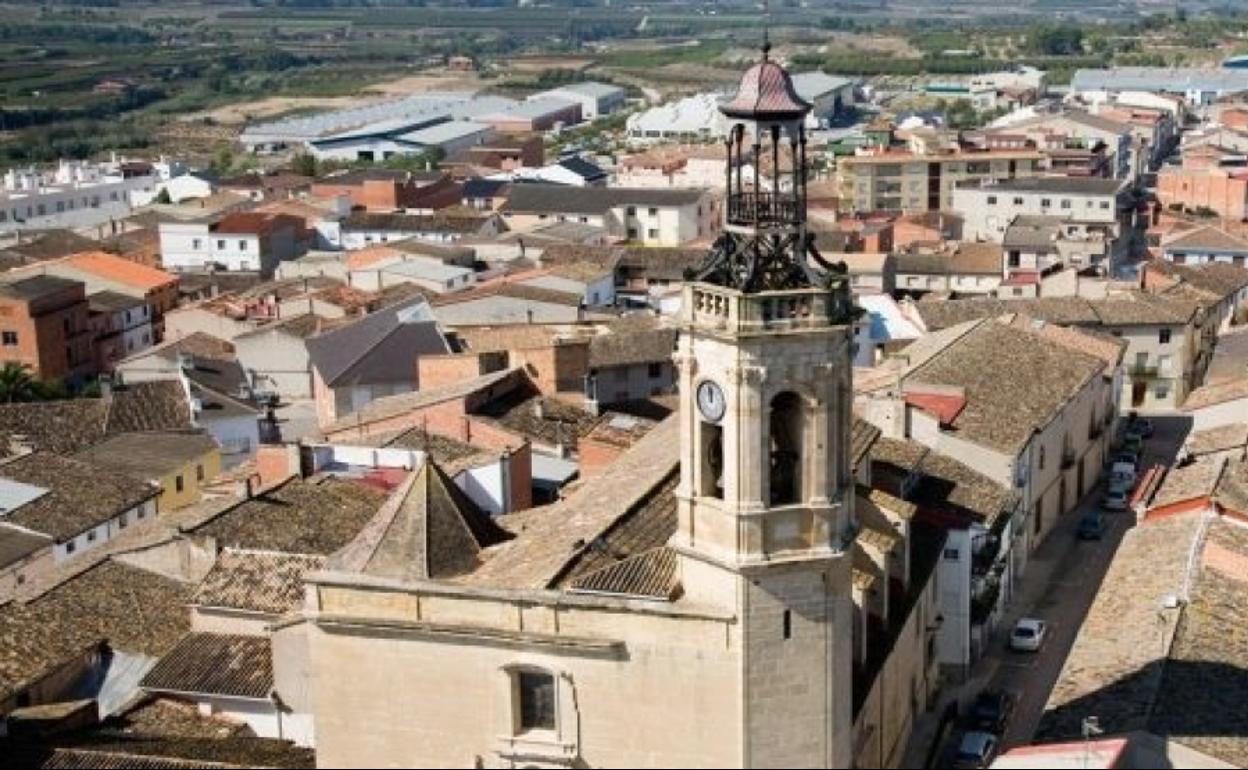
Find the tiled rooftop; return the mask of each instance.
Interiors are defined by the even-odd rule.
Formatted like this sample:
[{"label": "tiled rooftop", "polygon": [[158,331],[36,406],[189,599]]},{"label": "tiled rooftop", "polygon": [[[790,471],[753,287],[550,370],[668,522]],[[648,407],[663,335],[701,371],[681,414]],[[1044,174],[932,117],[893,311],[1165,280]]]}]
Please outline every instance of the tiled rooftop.
[{"label": "tiled rooftop", "polygon": [[171,649],[188,629],[189,621],[184,605],[191,593],[191,586],[109,560],[79,574],[29,602],[16,602],[0,607],[0,700],[54,671],[71,658],[105,641],[115,650],[158,656]]},{"label": "tiled rooftop", "polygon": [[281,615],[297,610],[303,602],[303,578],[305,574],[320,569],[325,563],[325,556],[247,549],[225,548],[219,553],[216,561],[195,592],[192,603],[206,607],[221,608]]},{"label": "tiled rooftop", "polygon": [[139,686],[150,692],[186,693],[258,700],[267,700],[273,688],[272,653],[270,642],[267,636],[246,636],[204,633],[191,633],[184,636],[143,678]]},{"label": "tiled rooftop", "polygon": [[905,374],[906,388],[930,385],[962,389],[967,405],[952,422],[952,429],[962,437],[1004,452],[1013,452],[1026,443],[1036,428],[1045,425],[1091,378],[1101,375],[1106,366],[1102,360],[1041,338],[1027,331],[993,321],[984,321],[921,365]]},{"label": "tiled rooftop", "polygon": [[4,515],[3,521],[54,537],[59,543],[68,540],[123,513],[158,495],[159,488],[138,477],[90,463],[44,452],[36,452],[19,457],[0,465],[0,477],[47,489],[48,493]]},{"label": "tiled rooftop", "polygon": [[343,547],[356,536],[385,500],[385,493],[351,481],[329,478],[321,480],[292,480],[238,504],[191,531],[191,535],[214,537],[221,546],[279,551],[297,554],[328,555]]}]

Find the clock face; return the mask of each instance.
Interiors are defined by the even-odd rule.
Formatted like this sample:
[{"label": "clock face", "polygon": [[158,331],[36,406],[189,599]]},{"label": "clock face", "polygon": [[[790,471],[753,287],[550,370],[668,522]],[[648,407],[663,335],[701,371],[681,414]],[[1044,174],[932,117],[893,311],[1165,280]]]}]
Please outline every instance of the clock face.
[{"label": "clock face", "polygon": [[724,416],[726,409],[726,402],[722,389],[714,381],[706,380],[699,384],[696,393],[696,399],[699,410],[705,419],[711,422],[717,422]]}]

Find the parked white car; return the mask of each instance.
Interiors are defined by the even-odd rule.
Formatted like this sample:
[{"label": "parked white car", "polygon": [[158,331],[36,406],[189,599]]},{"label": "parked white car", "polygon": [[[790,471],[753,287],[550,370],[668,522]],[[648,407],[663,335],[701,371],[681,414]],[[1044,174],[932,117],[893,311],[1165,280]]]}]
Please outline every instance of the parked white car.
[{"label": "parked white car", "polygon": [[1127,509],[1129,502],[1130,490],[1111,485],[1102,498],[1102,507],[1107,510],[1112,511],[1123,511]]},{"label": "parked white car", "polygon": [[1044,621],[1032,618],[1022,618],[1016,624],[1010,635],[1010,646],[1013,650],[1025,652],[1034,652],[1040,650],[1047,631],[1047,625]]}]

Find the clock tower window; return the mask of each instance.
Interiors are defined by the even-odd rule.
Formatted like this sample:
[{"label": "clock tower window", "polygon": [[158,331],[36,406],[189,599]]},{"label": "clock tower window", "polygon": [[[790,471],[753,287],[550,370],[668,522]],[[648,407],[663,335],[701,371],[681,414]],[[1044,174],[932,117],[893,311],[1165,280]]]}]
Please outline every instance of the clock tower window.
[{"label": "clock tower window", "polygon": [[700,425],[701,448],[700,456],[702,460],[699,470],[700,481],[699,486],[699,494],[703,497],[724,500],[723,472],[724,468],[723,431],[720,425],[702,421]]},{"label": "clock tower window", "polygon": [[799,396],[792,392],[783,392],[772,399],[770,413],[770,447],[769,500],[772,505],[788,505],[801,502],[801,449],[804,431],[803,405]]}]

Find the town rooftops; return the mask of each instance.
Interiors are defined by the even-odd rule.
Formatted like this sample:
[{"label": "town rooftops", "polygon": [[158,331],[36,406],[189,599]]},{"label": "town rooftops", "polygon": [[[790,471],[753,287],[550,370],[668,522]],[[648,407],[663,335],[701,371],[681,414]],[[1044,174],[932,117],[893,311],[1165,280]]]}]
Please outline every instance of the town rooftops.
[{"label": "town rooftops", "polygon": [[602,215],[613,208],[626,205],[662,207],[695,205],[705,197],[706,192],[702,190],[595,187],[573,187],[562,185],[538,183],[513,185],[508,201],[501,207],[504,212],[524,214],[557,213],[590,214]]},{"label": "town rooftops", "polygon": [[0,464],[0,478],[48,489],[48,493],[3,515],[0,520],[51,536],[59,542],[63,542],[106,522],[158,495],[159,489],[140,478],[78,460],[43,452],[33,452]]},{"label": "town rooftops", "polygon": [[417,172],[398,170],[373,168],[351,170],[328,175],[316,180],[317,184],[327,185],[348,186],[362,185],[367,182],[387,182],[402,183],[413,182],[427,184],[435,182],[443,178],[445,174],[439,171]]},{"label": "town rooftops", "polygon": [[293,227],[298,228],[303,225],[298,218],[283,214],[271,214],[255,212],[230,212],[212,226],[212,231],[219,234],[231,234],[264,236],[273,231],[282,227]]},{"label": "town rooftops", "polygon": [[193,535],[214,537],[221,546],[279,551],[298,554],[327,555],[341,548],[356,535],[385,499],[385,495],[367,486],[348,480],[327,478],[318,480],[291,480],[260,493],[217,514],[191,531]]},{"label": "town rooftops", "polygon": [[1167,252],[1188,251],[1206,251],[1240,253],[1248,253],[1248,240],[1232,234],[1216,226],[1206,225],[1176,233],[1164,238],[1161,243],[1162,250]]},{"label": "town rooftops", "polygon": [[403,382],[415,384],[416,358],[422,355],[449,353],[450,349],[430,314],[428,305],[423,298],[417,298],[382,309],[348,326],[309,338],[307,345],[312,364],[327,385]]},{"label": "town rooftops", "polygon": [[1043,253],[1054,253],[1057,249],[1056,242],[1061,235],[1062,219],[1058,217],[1025,215],[1018,215],[1010,224],[1004,233],[1002,245],[1007,250],[1013,249]]},{"label": "town rooftops", "polygon": [[525,381],[523,370],[517,368],[492,372],[472,379],[458,381],[434,388],[428,388],[376,398],[354,413],[340,418],[325,428],[325,432],[331,434],[395,417],[429,406],[454,400],[463,399],[474,401],[488,399]]},{"label": "town rooftops", "polygon": [[273,688],[272,653],[269,638],[262,636],[245,636],[196,632],[187,634],[143,678],[139,686],[148,691],[201,696],[207,695],[267,701]]},{"label": "town rooftops", "polygon": [[881,437],[874,442],[869,454],[872,465],[872,479],[874,485],[897,497],[914,502],[920,514],[938,524],[965,528],[976,522],[992,530],[1003,526],[1018,501],[1015,493],[956,460],[936,452],[914,441]]},{"label": "town rooftops", "polygon": [[76,399],[46,402],[0,404],[0,435],[10,440],[18,439],[38,450],[67,454],[78,452],[110,435],[130,431],[187,429],[191,427],[191,415],[184,389],[176,380],[137,383],[114,389],[108,397],[93,399]]},{"label": "town rooftops", "polygon": [[0,701],[6,700],[104,643],[117,651],[158,657],[168,651],[188,629],[189,621],[184,605],[191,593],[191,586],[110,560],[77,574],[29,601],[15,601],[0,607],[0,648],[6,652],[0,658]]},{"label": "town rooftops", "polygon": [[4,569],[53,543],[53,539],[49,536],[5,523],[0,515],[0,569]]},{"label": "town rooftops", "polygon": [[1057,324],[1098,326],[1164,325],[1169,326],[1187,324],[1198,311],[1195,303],[1140,292],[1111,295],[1102,299],[1087,299],[1071,297],[1002,300],[991,298],[948,300],[919,300],[912,305],[928,331],[945,329],[970,320],[1012,313],[1019,313]]},{"label": "town rooftops", "polygon": [[342,220],[341,226],[347,230],[381,230],[407,232],[441,232],[461,234],[476,234],[490,221],[492,215],[486,214],[462,215],[450,215],[444,212],[432,214],[412,214],[354,211]]},{"label": "town rooftops", "polygon": [[92,313],[116,313],[143,307],[146,303],[143,298],[128,295],[113,291],[99,291],[88,296],[89,307]]},{"label": "town rooftops", "polygon": [[[1241,671],[1248,665],[1248,642],[1242,632],[1248,625],[1248,578],[1243,565],[1248,562],[1248,533],[1242,523],[1223,517],[1209,519],[1200,511],[1145,520],[1125,534],[1050,696],[1036,736],[1041,740],[1078,739],[1087,714],[1097,715],[1101,729],[1112,735],[1143,729],[1240,767],[1248,762],[1248,742],[1238,724],[1237,706],[1248,686]],[[1124,618],[1151,618],[1147,623],[1123,623]]]},{"label": "town rooftops", "polygon": [[1126,188],[1127,182],[1123,180],[1091,177],[1045,177],[1022,177],[985,183],[974,180],[959,183],[959,187],[982,189],[989,192],[1018,193],[1041,193],[1083,195],[1113,195]]},{"label": "town rooftops", "polygon": [[52,296],[77,288],[83,287],[82,282],[50,275],[38,275],[11,281],[0,282],[0,297],[29,302],[33,302],[45,297]]},{"label": "town rooftops", "polygon": [[497,526],[489,515],[480,510],[435,464],[426,461],[419,469],[409,475],[350,544],[329,559],[326,568],[401,580],[445,579],[474,569],[484,548],[509,539],[508,533]]},{"label": "town rooftops", "polygon": [[278,551],[227,547],[220,552],[212,568],[204,578],[190,603],[206,608],[218,608],[262,613],[281,616],[299,609],[303,601],[303,576],[322,568],[326,557],[318,554],[287,553]]},{"label": "town rooftops", "polygon": [[1102,375],[1107,366],[1103,360],[1044,339],[1038,335],[992,320],[984,320],[904,375],[905,392],[925,392],[925,388],[958,389],[967,402],[949,426],[960,437],[1012,454],[1027,442],[1037,427],[1045,425],[1091,378]]},{"label": "town rooftops", "polygon": [[100,467],[114,470],[142,479],[156,479],[176,470],[218,449],[218,445],[211,436],[203,432],[144,432],[118,434],[78,454],[76,458]]},{"label": "town rooftops", "polygon": [[1198,456],[1223,452],[1230,452],[1243,457],[1245,451],[1248,447],[1248,414],[1243,422],[1235,423],[1194,431],[1187,436],[1184,446],[1191,455]]},{"label": "town rooftops", "polygon": [[[640,542],[662,545],[673,531],[675,522],[661,511],[670,504],[674,511],[674,498],[661,494],[678,464],[677,418],[667,418],[616,459],[611,472],[593,477],[562,500],[544,508],[526,511],[512,522],[516,538],[491,548],[484,555],[484,564],[460,579],[464,582],[484,586],[542,588],[558,587],[565,579],[575,579],[583,559],[597,559],[601,567],[611,563],[598,558],[615,549],[596,550],[593,544],[601,537],[609,537],[615,532]],[[638,521],[637,525],[620,530],[628,520]]]},{"label": "town rooftops", "polygon": [[177,277],[162,270],[104,252],[95,251],[76,254],[65,258],[62,263],[71,268],[146,292],[177,284]]}]

